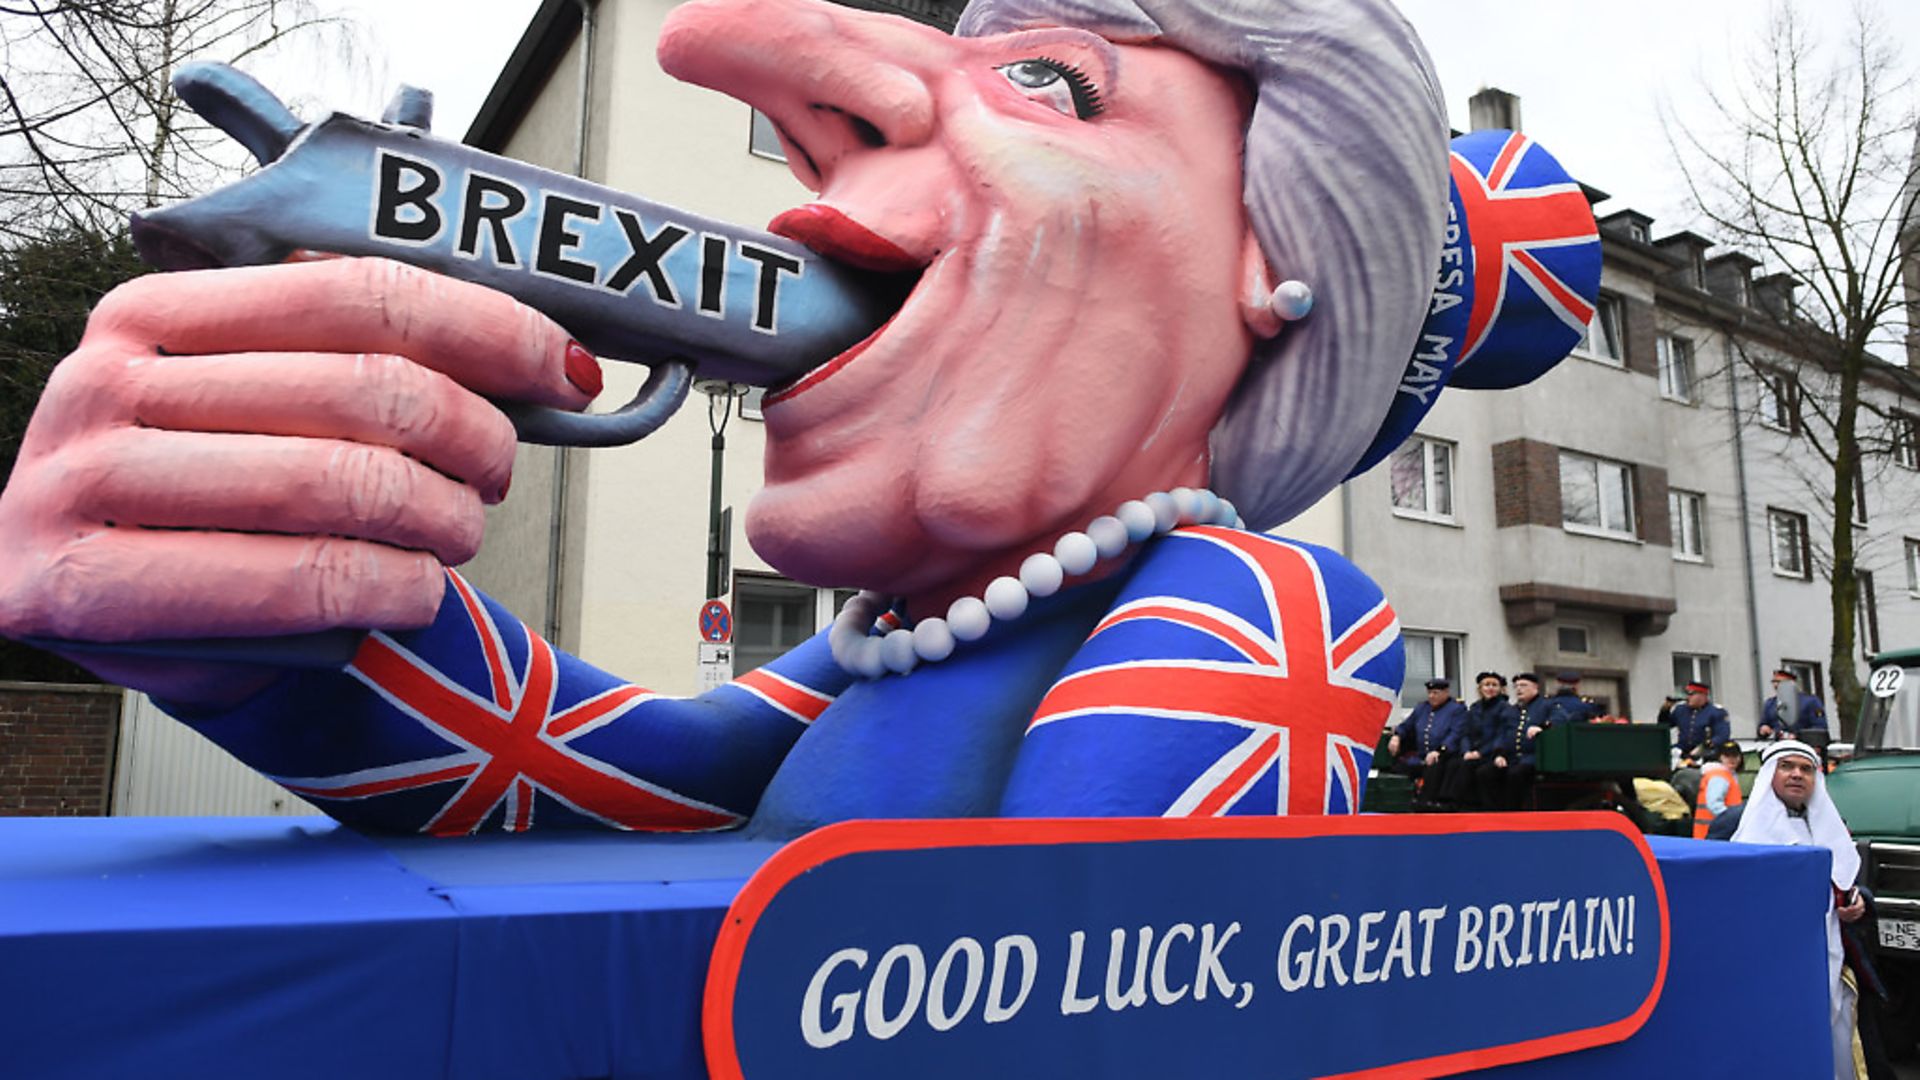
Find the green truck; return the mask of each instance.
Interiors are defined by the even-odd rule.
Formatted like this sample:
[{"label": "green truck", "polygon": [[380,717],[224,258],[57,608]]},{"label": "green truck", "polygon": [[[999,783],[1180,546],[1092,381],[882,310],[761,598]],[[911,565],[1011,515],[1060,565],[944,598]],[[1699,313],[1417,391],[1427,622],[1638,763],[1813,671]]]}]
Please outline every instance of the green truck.
[{"label": "green truck", "polygon": [[1870,661],[1866,695],[1852,750],[1829,776],[1829,789],[1861,851],[1861,882],[1874,892],[1879,917],[1874,959],[1892,999],[1883,1015],[1883,1038],[1896,1057],[1911,1054],[1920,1035],[1920,648],[1877,653]]}]

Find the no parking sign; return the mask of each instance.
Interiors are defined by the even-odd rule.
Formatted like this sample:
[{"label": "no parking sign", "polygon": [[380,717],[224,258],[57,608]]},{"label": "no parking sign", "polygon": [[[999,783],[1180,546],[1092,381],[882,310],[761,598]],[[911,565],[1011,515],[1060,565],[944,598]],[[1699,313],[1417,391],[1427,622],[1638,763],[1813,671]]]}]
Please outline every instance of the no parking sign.
[{"label": "no parking sign", "polygon": [[724,601],[712,598],[701,606],[698,622],[702,642],[715,643],[730,643],[733,625],[730,609]]}]

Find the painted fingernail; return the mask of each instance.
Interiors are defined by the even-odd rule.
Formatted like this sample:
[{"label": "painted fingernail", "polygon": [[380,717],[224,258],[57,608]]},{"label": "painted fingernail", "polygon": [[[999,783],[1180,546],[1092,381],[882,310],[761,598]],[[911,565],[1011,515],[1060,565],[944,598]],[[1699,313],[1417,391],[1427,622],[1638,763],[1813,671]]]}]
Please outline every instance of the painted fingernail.
[{"label": "painted fingernail", "polygon": [[603,374],[595,356],[578,343],[570,341],[565,358],[565,373],[568,380],[577,388],[590,396],[597,396],[603,388]]},{"label": "painted fingernail", "polygon": [[501,482],[498,493],[498,498],[503,501],[507,497],[511,483],[511,475]]}]

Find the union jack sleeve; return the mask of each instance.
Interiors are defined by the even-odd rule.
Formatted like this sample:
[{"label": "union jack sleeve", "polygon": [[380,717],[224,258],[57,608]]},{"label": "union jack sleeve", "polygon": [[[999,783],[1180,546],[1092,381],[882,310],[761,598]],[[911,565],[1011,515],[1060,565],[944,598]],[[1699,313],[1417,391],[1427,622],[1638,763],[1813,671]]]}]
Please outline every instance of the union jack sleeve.
[{"label": "union jack sleeve", "polygon": [[619,679],[554,647],[451,571],[446,596],[433,624],[419,631],[369,634],[345,672],[292,672],[236,710],[211,716],[168,710],[248,764],[348,825],[370,831],[449,834],[541,828],[596,828],[676,831],[722,829],[742,823],[795,740],[850,681],[831,659],[823,632],[775,662],[695,699],[667,698]]},{"label": "union jack sleeve", "polygon": [[1376,584],[1329,549],[1232,529],[1199,527],[1179,530],[1156,545],[1037,708],[1010,779],[1002,811],[1011,816],[1194,816],[1357,813],[1373,750],[1398,691],[1404,666],[1399,623]]}]

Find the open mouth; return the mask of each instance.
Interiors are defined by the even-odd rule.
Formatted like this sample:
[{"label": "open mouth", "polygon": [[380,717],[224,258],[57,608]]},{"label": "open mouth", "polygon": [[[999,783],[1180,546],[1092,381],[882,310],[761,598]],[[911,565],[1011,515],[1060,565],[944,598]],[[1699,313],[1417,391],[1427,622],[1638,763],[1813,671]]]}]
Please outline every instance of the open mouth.
[{"label": "open mouth", "polygon": [[[862,272],[875,296],[896,316],[908,300],[930,262],[908,252],[830,206],[812,203],[784,212],[769,223],[768,231],[803,245],[824,258]],[[871,346],[892,325],[892,315],[872,334],[823,363],[789,381],[770,387],[762,405],[770,405],[789,400],[835,374]]]}]

